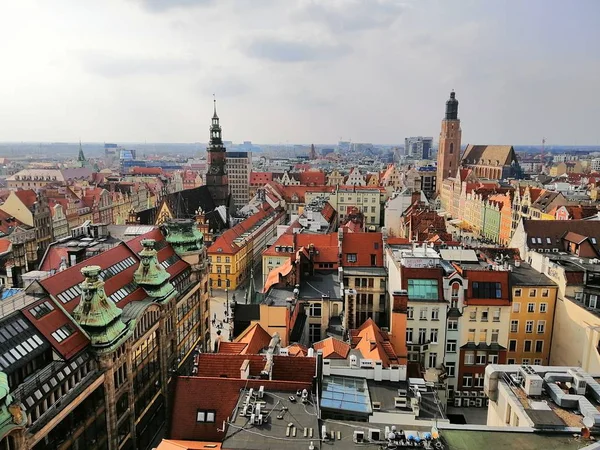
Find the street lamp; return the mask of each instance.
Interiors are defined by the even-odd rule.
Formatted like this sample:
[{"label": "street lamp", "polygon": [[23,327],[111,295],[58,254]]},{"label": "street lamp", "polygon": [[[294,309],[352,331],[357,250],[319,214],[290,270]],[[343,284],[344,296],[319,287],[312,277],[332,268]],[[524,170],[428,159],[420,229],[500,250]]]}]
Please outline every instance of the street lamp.
[{"label": "street lamp", "polygon": [[225,290],[226,294],[226,305],[225,314],[225,318],[224,322],[227,323],[228,323],[229,302],[228,293],[229,291],[227,287]]}]

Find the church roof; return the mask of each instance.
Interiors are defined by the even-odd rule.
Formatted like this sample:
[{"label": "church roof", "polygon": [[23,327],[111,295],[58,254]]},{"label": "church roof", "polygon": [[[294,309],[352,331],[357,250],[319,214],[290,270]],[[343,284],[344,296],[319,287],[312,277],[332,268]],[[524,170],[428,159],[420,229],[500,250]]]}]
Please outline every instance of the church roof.
[{"label": "church roof", "polygon": [[509,145],[473,145],[469,144],[463,154],[462,161],[463,164],[496,165],[499,166],[510,165],[516,159],[513,147]]}]

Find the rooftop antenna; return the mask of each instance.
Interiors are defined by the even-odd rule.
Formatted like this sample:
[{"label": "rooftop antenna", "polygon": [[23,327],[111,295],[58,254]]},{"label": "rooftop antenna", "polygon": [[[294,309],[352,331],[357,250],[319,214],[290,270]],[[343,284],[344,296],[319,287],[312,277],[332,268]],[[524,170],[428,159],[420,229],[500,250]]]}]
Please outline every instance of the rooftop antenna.
[{"label": "rooftop antenna", "polygon": [[544,168],[545,164],[544,163],[545,145],[546,141],[545,137],[542,138],[541,157],[541,172],[543,173]]}]

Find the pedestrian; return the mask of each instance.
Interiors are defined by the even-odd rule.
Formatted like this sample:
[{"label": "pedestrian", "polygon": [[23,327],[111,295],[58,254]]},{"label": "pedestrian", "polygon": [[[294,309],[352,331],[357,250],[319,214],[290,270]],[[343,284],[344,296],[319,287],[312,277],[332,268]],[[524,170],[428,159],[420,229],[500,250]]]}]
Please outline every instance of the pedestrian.
[{"label": "pedestrian", "polygon": [[214,352],[217,353],[218,353],[219,347],[221,340],[221,331],[217,331],[217,336],[215,340],[214,347]]}]

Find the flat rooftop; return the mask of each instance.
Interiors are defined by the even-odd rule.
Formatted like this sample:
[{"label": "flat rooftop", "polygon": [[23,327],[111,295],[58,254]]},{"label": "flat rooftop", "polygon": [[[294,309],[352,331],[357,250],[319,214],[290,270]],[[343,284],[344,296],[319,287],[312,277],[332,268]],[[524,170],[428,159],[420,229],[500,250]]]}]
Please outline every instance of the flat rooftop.
[{"label": "flat rooftop", "polygon": [[543,434],[527,432],[472,431],[460,430],[449,430],[441,429],[440,434],[446,443],[449,450],[469,450],[480,449],[501,450],[572,450],[581,449],[594,443],[594,441],[587,441],[574,437],[573,434]]}]

